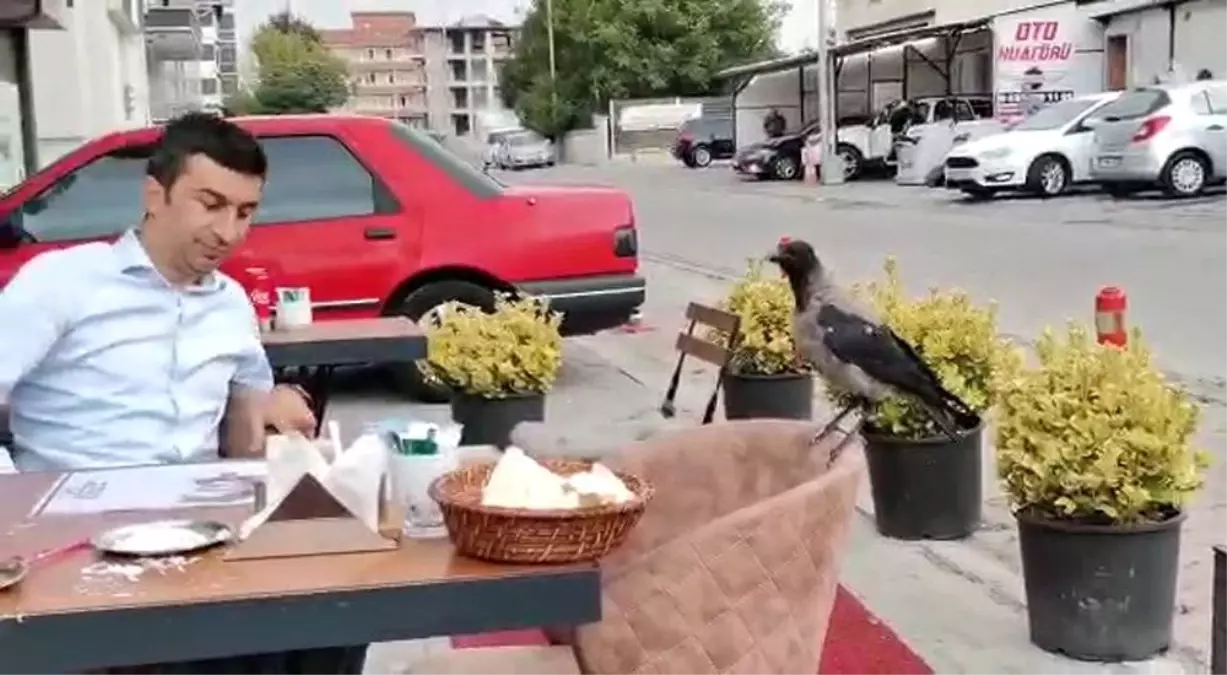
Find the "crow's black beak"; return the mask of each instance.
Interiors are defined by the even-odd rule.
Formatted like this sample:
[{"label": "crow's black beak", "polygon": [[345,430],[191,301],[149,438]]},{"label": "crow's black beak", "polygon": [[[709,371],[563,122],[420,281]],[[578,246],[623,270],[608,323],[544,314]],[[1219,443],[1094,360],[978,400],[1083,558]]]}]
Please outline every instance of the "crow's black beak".
[{"label": "crow's black beak", "polygon": [[766,258],[767,261],[773,263],[778,264],[781,262],[780,257],[778,253],[770,253]]}]

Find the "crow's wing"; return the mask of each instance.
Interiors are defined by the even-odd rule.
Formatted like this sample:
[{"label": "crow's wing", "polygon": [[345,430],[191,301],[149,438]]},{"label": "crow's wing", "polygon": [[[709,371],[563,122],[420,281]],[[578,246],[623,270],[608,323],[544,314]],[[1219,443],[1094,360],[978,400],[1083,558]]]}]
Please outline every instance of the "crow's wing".
[{"label": "crow's wing", "polygon": [[836,306],[827,304],[818,311],[817,322],[822,331],[824,343],[831,352],[842,361],[859,367],[866,375],[903,393],[914,396],[931,406],[974,415],[962,401],[946,390],[937,376],[913,347],[887,327],[876,324]]},{"label": "crow's wing", "polygon": [[892,384],[889,371],[897,370],[911,360],[908,354],[899,347],[899,342],[889,329],[831,304],[823,304],[817,314],[816,318],[824,344],[841,361],[859,367],[868,375],[886,384]]}]

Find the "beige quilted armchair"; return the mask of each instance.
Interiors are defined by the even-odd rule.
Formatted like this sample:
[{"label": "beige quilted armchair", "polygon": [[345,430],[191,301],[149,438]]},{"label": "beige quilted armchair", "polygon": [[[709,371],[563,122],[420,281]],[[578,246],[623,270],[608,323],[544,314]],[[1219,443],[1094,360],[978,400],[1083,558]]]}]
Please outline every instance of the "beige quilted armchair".
[{"label": "beige quilted armchair", "polygon": [[[414,673],[573,672],[614,674],[657,673],[815,673],[837,587],[838,573],[864,462],[859,443],[849,441],[833,460],[830,445],[815,446],[810,442],[819,427],[809,423],[777,420],[746,420],[664,432],[602,457],[612,466],[644,476],[657,486],[656,497],[626,544],[603,562],[603,620],[553,637],[573,648],[574,660],[565,658],[568,647],[467,649],[441,654],[414,666]],[[554,449],[528,446],[528,453],[555,454]]]}]

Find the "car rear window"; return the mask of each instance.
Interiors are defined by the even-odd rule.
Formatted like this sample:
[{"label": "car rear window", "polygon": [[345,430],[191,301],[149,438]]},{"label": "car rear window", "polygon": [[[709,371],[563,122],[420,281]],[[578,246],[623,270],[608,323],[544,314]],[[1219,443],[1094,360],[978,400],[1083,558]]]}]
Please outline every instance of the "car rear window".
[{"label": "car rear window", "polygon": [[483,199],[494,198],[504,193],[503,185],[448,147],[430,136],[427,132],[396,122],[390,122],[394,136],[413,152],[422,156],[463,185],[479,198]]},{"label": "car rear window", "polygon": [[1160,89],[1140,89],[1124,93],[1114,101],[1105,105],[1095,113],[1093,117],[1110,121],[1117,120],[1131,120],[1145,117],[1157,111],[1170,104],[1171,100],[1167,93]]}]

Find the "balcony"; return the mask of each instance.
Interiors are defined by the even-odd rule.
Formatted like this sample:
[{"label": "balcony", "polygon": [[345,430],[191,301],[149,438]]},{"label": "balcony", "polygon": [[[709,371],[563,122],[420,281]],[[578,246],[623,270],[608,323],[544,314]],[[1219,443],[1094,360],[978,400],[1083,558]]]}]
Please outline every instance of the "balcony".
[{"label": "balcony", "polygon": [[145,16],[145,32],[150,57],[156,60],[171,61],[189,61],[201,59],[202,35],[201,24],[193,7],[164,7],[156,5],[147,9]]}]

